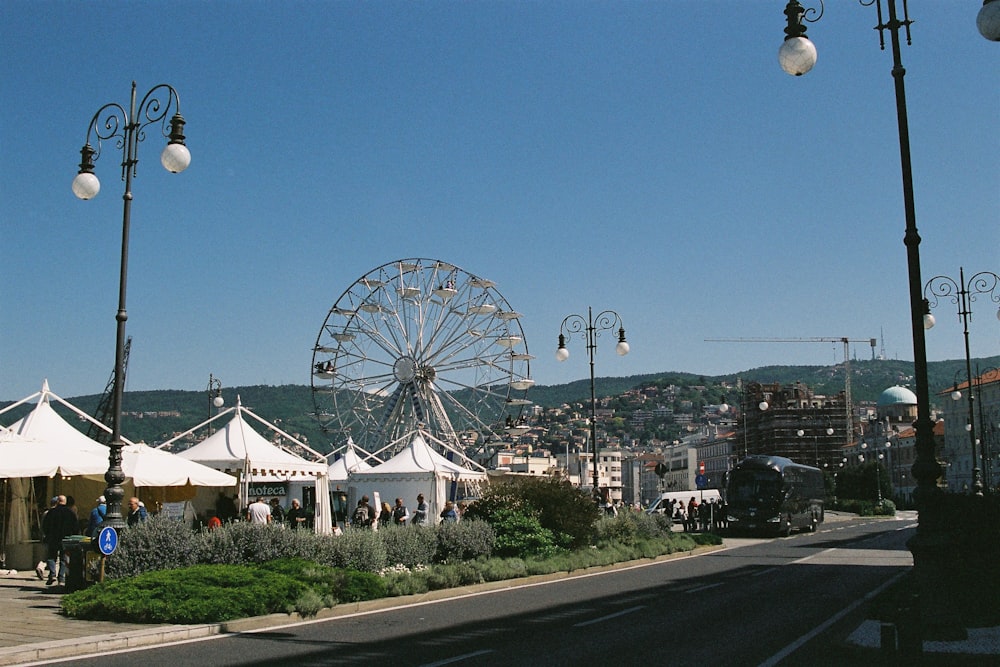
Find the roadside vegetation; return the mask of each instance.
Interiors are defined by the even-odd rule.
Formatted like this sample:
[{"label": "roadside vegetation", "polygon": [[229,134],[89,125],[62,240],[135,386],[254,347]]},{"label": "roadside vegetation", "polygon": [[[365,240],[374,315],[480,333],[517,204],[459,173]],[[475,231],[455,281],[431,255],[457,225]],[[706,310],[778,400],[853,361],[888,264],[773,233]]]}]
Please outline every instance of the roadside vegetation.
[{"label": "roadside vegetation", "polygon": [[122,531],[117,552],[106,560],[105,581],[62,597],[63,612],[76,618],[158,623],[209,623],[272,613],[297,613],[306,618],[338,604],[557,572],[567,572],[694,549],[698,544],[722,544],[718,535],[671,532],[669,517],[626,511],[615,517],[602,516],[589,498],[560,480],[530,480],[492,484],[460,522],[421,527],[393,525],[376,531],[348,529],[342,536],[322,536],[272,525],[233,523],[214,530],[193,531],[174,520],[158,517]]}]

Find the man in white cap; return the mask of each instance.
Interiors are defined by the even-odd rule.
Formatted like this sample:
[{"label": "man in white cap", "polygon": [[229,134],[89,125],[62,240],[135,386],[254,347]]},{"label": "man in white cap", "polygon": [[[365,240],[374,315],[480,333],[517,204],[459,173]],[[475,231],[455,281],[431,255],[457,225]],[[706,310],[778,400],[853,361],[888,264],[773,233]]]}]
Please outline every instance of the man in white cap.
[{"label": "man in white cap", "polygon": [[90,513],[87,535],[93,538],[97,538],[97,532],[99,527],[104,521],[106,514],[106,498],[102,495],[96,499],[97,506]]}]

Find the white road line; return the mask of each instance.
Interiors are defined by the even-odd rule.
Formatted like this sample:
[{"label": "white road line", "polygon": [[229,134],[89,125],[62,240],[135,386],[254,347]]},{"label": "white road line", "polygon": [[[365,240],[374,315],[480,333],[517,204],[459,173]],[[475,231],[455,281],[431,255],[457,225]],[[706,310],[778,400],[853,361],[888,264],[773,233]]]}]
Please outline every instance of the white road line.
[{"label": "white road line", "polygon": [[708,584],[693,588],[686,591],[685,592],[689,594],[699,592],[717,587],[725,585],[721,582],[717,583]]},{"label": "white road line", "polygon": [[842,610],[808,633],[790,644],[760,664],[759,667],[774,667],[805,644],[861,605],[877,595],[904,576],[907,572],[903,572],[896,575],[863,597]]},{"label": "white road line", "polygon": [[608,620],[626,615],[642,609],[646,606],[641,605],[595,619],[592,619],[575,624],[573,627],[582,627],[603,622]]},{"label": "white road line", "polygon": [[431,663],[426,663],[420,667],[438,667],[459,662],[493,652],[491,648],[470,653]]}]

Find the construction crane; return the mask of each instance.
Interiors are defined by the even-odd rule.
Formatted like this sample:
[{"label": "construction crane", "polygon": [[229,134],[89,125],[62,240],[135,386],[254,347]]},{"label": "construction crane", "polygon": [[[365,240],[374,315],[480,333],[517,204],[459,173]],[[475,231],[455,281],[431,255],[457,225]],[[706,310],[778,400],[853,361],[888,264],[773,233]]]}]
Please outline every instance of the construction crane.
[{"label": "construction crane", "polygon": [[[112,406],[113,398],[113,390],[116,379],[116,375],[113,370],[111,376],[102,395],[101,399],[95,411],[94,417],[96,421],[110,428],[112,424],[113,412]],[[109,444],[111,433],[97,426],[96,422],[91,422],[87,433],[88,437],[104,444]],[[130,335],[125,342],[122,371],[122,381],[127,371],[132,339]]]},{"label": "construction crane", "polygon": [[843,343],[844,349],[845,382],[846,436],[849,445],[853,440],[853,422],[851,410],[852,403],[851,392],[850,343],[868,343],[871,347],[873,361],[875,358],[876,338],[862,339],[853,339],[846,337],[810,337],[788,338],[744,337],[738,338],[711,338],[703,339],[707,342],[765,343]]}]

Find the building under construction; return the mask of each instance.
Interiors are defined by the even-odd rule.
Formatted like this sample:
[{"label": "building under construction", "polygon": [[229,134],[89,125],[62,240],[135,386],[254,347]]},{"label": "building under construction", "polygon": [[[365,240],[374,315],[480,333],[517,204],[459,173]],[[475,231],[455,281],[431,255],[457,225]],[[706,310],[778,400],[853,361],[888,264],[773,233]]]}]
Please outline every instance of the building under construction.
[{"label": "building under construction", "polygon": [[747,384],[743,393],[741,409],[733,444],[733,452],[738,457],[759,454],[784,456],[797,462],[825,469],[836,469],[842,461],[844,449],[853,441],[854,428],[844,391],[832,396],[818,395],[801,382],[783,386],[777,383],[769,384],[753,382]]}]

